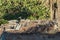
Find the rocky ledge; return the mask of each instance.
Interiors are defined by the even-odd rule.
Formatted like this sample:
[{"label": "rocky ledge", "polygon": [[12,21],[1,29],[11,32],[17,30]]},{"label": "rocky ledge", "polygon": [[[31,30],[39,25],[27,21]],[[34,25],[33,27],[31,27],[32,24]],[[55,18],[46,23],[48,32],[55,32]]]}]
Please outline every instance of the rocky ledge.
[{"label": "rocky ledge", "polygon": [[[8,32],[8,33],[28,33],[29,34],[29,33],[56,33],[56,32],[59,32],[58,26],[57,26],[57,23],[55,23],[54,21],[51,21],[51,20],[23,20],[24,19],[20,20],[19,25],[17,24],[17,20],[10,20],[8,24],[1,25],[1,27],[2,29],[5,29],[4,31]],[[19,27],[20,25],[21,27]],[[18,30],[15,30],[18,29]],[[18,28],[17,27],[18,27]]]}]

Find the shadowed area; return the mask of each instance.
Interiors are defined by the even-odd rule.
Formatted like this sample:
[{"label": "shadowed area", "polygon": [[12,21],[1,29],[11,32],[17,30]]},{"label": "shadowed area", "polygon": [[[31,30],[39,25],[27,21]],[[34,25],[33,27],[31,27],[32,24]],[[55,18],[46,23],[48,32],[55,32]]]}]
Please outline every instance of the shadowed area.
[{"label": "shadowed area", "polygon": [[[36,34],[32,33],[28,34],[24,33],[23,34],[17,33],[10,33],[4,32],[2,36],[2,40],[56,40],[60,40],[60,33],[52,34],[47,34],[35,33]],[[3,39],[3,38],[4,38],[5,39]]]}]

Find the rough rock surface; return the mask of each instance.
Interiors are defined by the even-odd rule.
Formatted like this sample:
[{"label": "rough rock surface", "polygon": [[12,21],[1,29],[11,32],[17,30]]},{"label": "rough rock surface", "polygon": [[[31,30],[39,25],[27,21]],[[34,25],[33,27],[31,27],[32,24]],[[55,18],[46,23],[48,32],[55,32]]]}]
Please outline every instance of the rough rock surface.
[{"label": "rough rock surface", "polygon": [[[2,25],[3,27],[0,28],[4,28],[4,27],[7,28],[5,29],[6,30],[6,29],[10,29],[10,30],[5,31],[4,33],[2,33],[2,37],[1,38],[2,38],[2,40],[56,40],[57,39],[60,40],[60,36],[58,34],[57,35],[55,34],[55,35],[47,35],[47,32],[49,34],[49,33],[54,33],[57,32],[57,28],[55,24],[53,21],[47,21],[45,20],[46,21],[36,20],[34,21],[34,20],[21,20],[20,24],[22,24],[22,27],[19,30],[15,30],[15,28],[13,29],[10,28],[12,24],[13,25],[13,24],[16,25],[16,22],[13,23],[11,23],[11,25],[10,25],[10,23]],[[11,22],[11,21],[10,22]],[[9,25],[10,25],[10,26]],[[14,27],[15,27],[15,26]],[[46,33],[46,34],[45,34]]]},{"label": "rough rock surface", "polygon": [[[24,20],[22,19],[19,24],[22,26],[18,29],[20,30],[16,30],[16,28],[17,24],[15,20],[8,21],[10,22],[7,24],[2,25],[4,29],[5,26],[5,31],[13,33],[39,33],[37,32],[41,33],[39,32],[44,33],[54,33],[58,31],[58,27],[57,27],[56,23],[52,22],[54,21],[48,20],[49,21],[45,20]],[[12,24],[12,22],[13,22],[13,23]]]}]

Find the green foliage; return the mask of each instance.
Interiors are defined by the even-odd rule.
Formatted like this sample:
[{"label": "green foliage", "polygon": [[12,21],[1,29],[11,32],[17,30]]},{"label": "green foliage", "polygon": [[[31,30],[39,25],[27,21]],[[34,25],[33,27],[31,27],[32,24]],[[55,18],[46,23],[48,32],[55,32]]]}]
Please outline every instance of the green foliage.
[{"label": "green foliage", "polygon": [[0,5],[0,16],[1,14],[0,18],[3,18],[9,20],[14,19],[18,19],[16,18],[21,17],[23,19],[48,19],[50,17],[49,8],[44,5],[44,1],[46,0],[1,0],[1,4],[3,5]]},{"label": "green foliage", "polygon": [[8,23],[8,21],[3,19],[0,19],[0,25],[3,24]]}]

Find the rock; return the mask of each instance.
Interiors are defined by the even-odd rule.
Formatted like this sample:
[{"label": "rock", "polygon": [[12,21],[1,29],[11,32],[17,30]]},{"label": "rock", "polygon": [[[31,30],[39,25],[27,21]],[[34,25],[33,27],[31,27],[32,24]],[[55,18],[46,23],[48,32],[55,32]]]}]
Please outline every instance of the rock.
[{"label": "rock", "polygon": [[[30,33],[38,33],[36,32],[42,33],[42,32],[46,33],[47,31],[47,33],[52,31],[50,30],[56,30],[57,28],[56,24],[55,26],[54,23],[55,22],[48,20],[50,21],[44,20],[27,20],[29,19],[26,20],[22,19],[19,24],[19,26],[17,26],[17,29],[20,29],[18,30],[20,34],[21,33],[23,32],[27,33],[29,32]],[[16,29],[16,25],[17,25],[16,20],[10,20],[12,21],[8,21],[10,22],[6,25],[3,26],[7,29],[10,29],[10,27],[14,26],[14,30],[15,28]],[[20,26],[21,24],[21,28]],[[15,31],[16,31],[16,30],[15,30]],[[21,31],[22,31],[22,32],[21,32]]]}]

